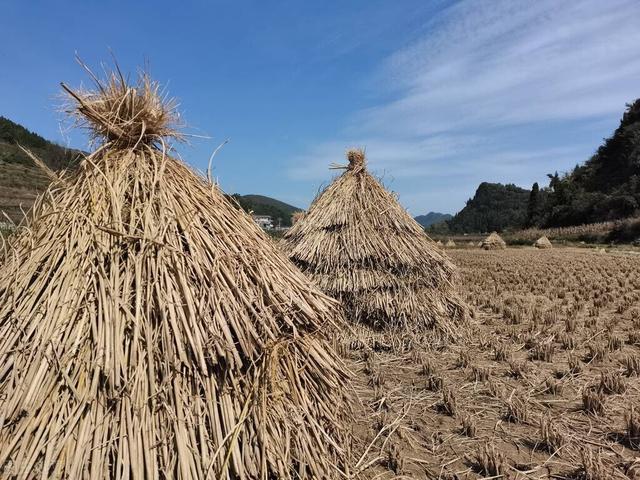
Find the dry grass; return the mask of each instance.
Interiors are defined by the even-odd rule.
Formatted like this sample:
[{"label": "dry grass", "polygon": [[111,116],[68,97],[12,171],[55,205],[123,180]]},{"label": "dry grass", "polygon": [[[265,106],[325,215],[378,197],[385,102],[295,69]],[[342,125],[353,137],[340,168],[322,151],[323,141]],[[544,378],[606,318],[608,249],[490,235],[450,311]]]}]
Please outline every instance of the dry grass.
[{"label": "dry grass", "polygon": [[479,449],[475,456],[477,466],[479,473],[483,474],[484,476],[493,477],[503,476],[507,471],[507,467],[503,453],[496,449],[495,445],[491,443],[487,443],[485,446]]},{"label": "dry grass", "polygon": [[177,101],[168,97],[162,90],[159,83],[155,81],[144,71],[139,74],[136,84],[130,84],[117,66],[113,71],[107,71],[105,80],[98,77],[81,62],[95,84],[93,90],[72,89],[63,83],[62,86],[69,98],[69,104],[66,108],[66,112],[76,119],[77,124],[87,129],[92,139],[99,145],[108,144],[110,149],[133,149],[143,145],[162,149],[165,141],[169,139],[180,140],[184,137],[177,129],[182,123],[177,108]]},{"label": "dry grass", "polygon": [[557,424],[557,421],[548,415],[542,415],[540,423],[540,435],[542,443],[549,453],[553,453],[558,451],[566,444],[566,437],[561,432]]}]

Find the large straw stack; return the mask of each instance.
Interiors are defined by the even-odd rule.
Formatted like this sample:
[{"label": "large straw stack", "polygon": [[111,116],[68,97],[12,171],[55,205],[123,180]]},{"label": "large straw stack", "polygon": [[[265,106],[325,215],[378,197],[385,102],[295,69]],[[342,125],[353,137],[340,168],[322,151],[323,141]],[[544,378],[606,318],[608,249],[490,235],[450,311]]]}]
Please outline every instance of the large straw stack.
[{"label": "large straw stack", "polygon": [[546,236],[542,236],[534,242],[534,247],[538,249],[548,249],[553,247],[552,243],[550,241]]},{"label": "large straw stack", "polygon": [[423,229],[400,205],[393,194],[389,192],[366,170],[364,154],[361,150],[350,150],[347,155],[349,164],[344,173],[318,195],[304,217],[285,234],[283,245],[292,260],[326,292],[343,302],[351,320],[379,327],[436,328],[453,335],[457,323],[464,318],[464,308],[451,284],[456,270],[447,257],[425,233]]},{"label": "large straw stack", "polygon": [[343,366],[328,346],[325,333],[341,325],[336,302],[318,291],[266,238],[248,217],[232,206],[217,187],[208,184],[171,155],[164,141],[177,134],[170,128],[177,114],[159,94],[157,85],[143,75],[136,86],[129,86],[118,72],[99,84],[96,92],[70,92],[76,113],[100,144],[75,173],[59,180],[36,204],[31,221],[13,241],[0,275],[0,478],[140,479],[155,478],[205,479],[338,478],[344,450],[338,418],[345,409]]},{"label": "large straw stack", "polygon": [[485,238],[481,243],[481,247],[486,250],[491,250],[506,249],[506,243],[500,236],[497,232],[493,232]]}]

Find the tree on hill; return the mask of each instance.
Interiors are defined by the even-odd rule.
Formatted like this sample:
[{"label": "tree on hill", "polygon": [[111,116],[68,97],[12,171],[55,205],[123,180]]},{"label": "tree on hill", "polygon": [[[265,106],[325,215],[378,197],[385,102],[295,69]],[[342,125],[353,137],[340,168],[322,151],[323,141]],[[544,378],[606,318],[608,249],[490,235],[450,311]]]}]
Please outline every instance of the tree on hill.
[{"label": "tree on hill", "polygon": [[535,182],[532,187],[529,198],[527,209],[527,226],[531,226],[536,216],[539,209],[539,186],[537,182]]},{"label": "tree on hill", "polygon": [[42,137],[30,131],[24,127],[0,115],[0,141],[13,144],[20,144],[26,147],[37,148],[45,148],[49,142]]}]

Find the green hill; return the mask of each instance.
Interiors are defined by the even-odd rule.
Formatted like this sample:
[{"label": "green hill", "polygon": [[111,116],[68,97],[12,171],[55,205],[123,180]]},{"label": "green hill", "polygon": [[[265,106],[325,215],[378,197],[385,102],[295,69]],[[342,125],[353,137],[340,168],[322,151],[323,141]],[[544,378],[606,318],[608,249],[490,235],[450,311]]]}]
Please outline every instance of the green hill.
[{"label": "green hill", "polygon": [[530,227],[552,228],[587,224],[627,218],[640,215],[640,98],[628,106],[616,130],[583,165],[579,165],[562,176],[556,172],[549,175],[549,187],[539,188],[536,182],[530,191],[511,185],[481,183],[473,198],[469,200],[464,208],[449,221],[432,225],[429,229],[432,233],[469,233]]},{"label": "green hill", "polygon": [[27,211],[33,203],[38,193],[45,190],[50,180],[37,165],[20,149],[18,145],[28,149],[53,170],[59,170],[75,164],[79,152],[67,149],[49,141],[4,117],[0,117],[0,218],[1,223],[6,213],[16,224],[23,218],[23,211]]},{"label": "green hill", "polygon": [[279,218],[281,226],[291,226],[291,217],[294,212],[302,210],[298,208],[273,198],[261,195],[252,194],[246,195],[233,194],[230,197],[238,203],[242,209],[248,212],[252,212],[258,215],[268,215],[272,217],[276,226],[278,223]]},{"label": "green hill", "polygon": [[541,191],[543,196],[539,201],[539,206],[532,220],[535,225],[551,227],[574,225],[620,219],[640,214],[640,98],[632,104],[628,105],[619,126],[614,132],[583,165],[576,166],[571,172],[560,177],[557,172],[549,175],[550,181],[549,187]]},{"label": "green hill", "polygon": [[473,198],[468,200],[465,207],[450,220],[446,222],[449,230],[454,233],[472,233],[496,231],[502,231],[507,228],[519,228],[525,225],[527,214],[527,208],[530,191],[511,184],[504,185],[499,183],[491,183],[483,182],[478,187]]}]

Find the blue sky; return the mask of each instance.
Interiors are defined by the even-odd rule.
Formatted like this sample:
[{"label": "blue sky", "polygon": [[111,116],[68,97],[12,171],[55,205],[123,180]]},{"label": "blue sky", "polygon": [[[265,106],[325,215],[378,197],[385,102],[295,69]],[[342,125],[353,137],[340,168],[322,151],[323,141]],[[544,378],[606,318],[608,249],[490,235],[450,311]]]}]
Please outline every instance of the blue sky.
[{"label": "blue sky", "polygon": [[370,166],[413,214],[437,211],[453,213],[461,208],[481,181],[509,182],[528,187],[536,180],[546,185],[546,172],[566,170],[588,158],[617,125],[626,104],[640,96],[640,3],[636,0],[579,0],[570,2],[517,0],[429,1],[422,0],[125,2],[9,0],[3,4],[0,20],[0,113],[55,141],[75,147],[85,147],[83,136],[71,130],[59,110],[60,81],[79,87],[87,78],[74,60],[75,53],[96,70],[114,52],[122,69],[133,73],[148,60],[151,73],[178,101],[189,133],[211,137],[206,139],[193,138],[188,146],[180,147],[181,156],[196,169],[205,170],[210,153],[225,139],[231,139],[215,158],[214,173],[225,192],[266,194],[304,208],[333,174],[328,165],[342,162],[347,146],[365,146]]}]

